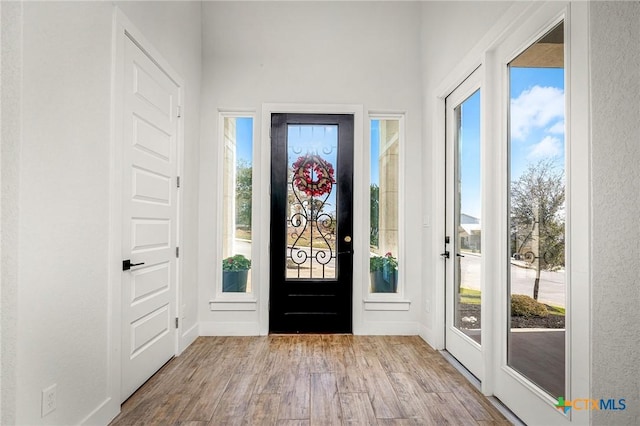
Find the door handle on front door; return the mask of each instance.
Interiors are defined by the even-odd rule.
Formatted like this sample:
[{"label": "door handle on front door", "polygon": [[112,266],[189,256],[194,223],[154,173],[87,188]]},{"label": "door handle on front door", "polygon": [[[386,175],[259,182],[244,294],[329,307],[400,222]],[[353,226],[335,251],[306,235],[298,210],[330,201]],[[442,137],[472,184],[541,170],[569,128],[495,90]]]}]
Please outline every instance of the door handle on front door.
[{"label": "door handle on front door", "polygon": [[440,254],[443,258],[448,259],[450,258],[450,253],[449,251],[445,251],[445,252]]},{"label": "door handle on front door", "polygon": [[126,271],[131,269],[131,267],[137,266],[144,265],[144,262],[132,264],[129,258],[128,260],[123,260],[123,271]]}]

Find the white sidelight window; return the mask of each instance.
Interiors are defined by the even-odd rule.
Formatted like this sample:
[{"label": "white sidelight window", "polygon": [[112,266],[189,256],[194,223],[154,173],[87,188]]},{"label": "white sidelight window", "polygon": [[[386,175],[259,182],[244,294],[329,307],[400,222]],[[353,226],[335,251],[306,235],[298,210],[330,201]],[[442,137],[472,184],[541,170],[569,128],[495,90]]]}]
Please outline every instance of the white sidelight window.
[{"label": "white sidelight window", "polygon": [[370,256],[369,260],[370,284],[369,293],[399,293],[399,284],[402,280],[399,265],[401,248],[400,239],[400,229],[401,223],[400,205],[401,183],[400,175],[401,153],[403,141],[404,122],[402,116],[370,116],[370,172],[369,187],[370,227],[369,240]]},{"label": "white sidelight window", "polygon": [[252,292],[251,267],[252,245],[252,194],[253,172],[253,117],[222,114],[220,122],[222,127],[222,166],[221,170],[222,188],[222,207],[220,227],[222,237],[221,260],[222,266],[221,289],[222,293],[248,293]]}]

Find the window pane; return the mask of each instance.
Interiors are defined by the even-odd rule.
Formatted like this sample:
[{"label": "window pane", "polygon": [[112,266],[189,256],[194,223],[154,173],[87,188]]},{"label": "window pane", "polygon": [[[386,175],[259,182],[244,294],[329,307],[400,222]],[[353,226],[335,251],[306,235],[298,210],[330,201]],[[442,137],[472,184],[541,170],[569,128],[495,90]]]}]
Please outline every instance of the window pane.
[{"label": "window pane", "polygon": [[287,217],[286,278],[294,280],[305,278],[316,280],[321,279],[336,280],[336,203],[337,189],[339,184],[336,180],[337,155],[338,151],[338,125],[289,125],[287,131],[288,179],[288,206]]},{"label": "window pane", "polygon": [[510,88],[510,156],[509,221],[510,243],[510,322],[508,330],[508,364],[556,398],[565,395],[565,312],[566,305],[565,258],[565,136],[564,47],[564,27],[561,23],[511,62],[509,66]]},{"label": "window pane", "polygon": [[251,292],[251,283],[250,265],[252,241],[252,225],[251,221],[252,205],[252,158],[253,136],[253,119],[249,117],[224,117],[223,192],[222,234],[223,238],[222,248],[223,256],[223,292]]},{"label": "window pane", "polygon": [[399,168],[400,120],[371,120],[370,143],[370,274],[371,293],[397,293],[398,273],[398,254],[399,242],[398,238]]},{"label": "window pane", "polygon": [[480,90],[478,90],[455,109],[456,126],[455,200],[454,229],[458,229],[454,238],[455,256],[452,260],[455,264],[454,271],[456,296],[454,300],[454,324],[461,331],[479,343],[481,342],[481,292],[482,258],[481,241],[482,231],[481,208],[481,181],[480,108]]}]

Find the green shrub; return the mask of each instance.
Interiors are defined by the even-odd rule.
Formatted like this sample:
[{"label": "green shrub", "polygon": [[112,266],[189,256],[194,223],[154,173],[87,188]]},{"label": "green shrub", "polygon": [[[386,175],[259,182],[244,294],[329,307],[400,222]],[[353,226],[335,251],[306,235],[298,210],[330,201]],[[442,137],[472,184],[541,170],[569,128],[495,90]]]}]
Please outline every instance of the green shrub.
[{"label": "green shrub", "polygon": [[511,296],[511,316],[532,317],[546,317],[549,313],[546,306],[530,297],[529,296],[516,294]]}]

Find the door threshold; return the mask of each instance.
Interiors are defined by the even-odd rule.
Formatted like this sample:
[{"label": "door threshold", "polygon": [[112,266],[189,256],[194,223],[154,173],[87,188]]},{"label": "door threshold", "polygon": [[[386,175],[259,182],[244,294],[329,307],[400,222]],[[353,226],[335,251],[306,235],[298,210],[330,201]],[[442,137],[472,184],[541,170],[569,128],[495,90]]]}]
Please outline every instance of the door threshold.
[{"label": "door threshold", "polygon": [[438,352],[457,370],[479,391],[481,391],[481,381],[475,376],[447,350],[443,350]]}]

